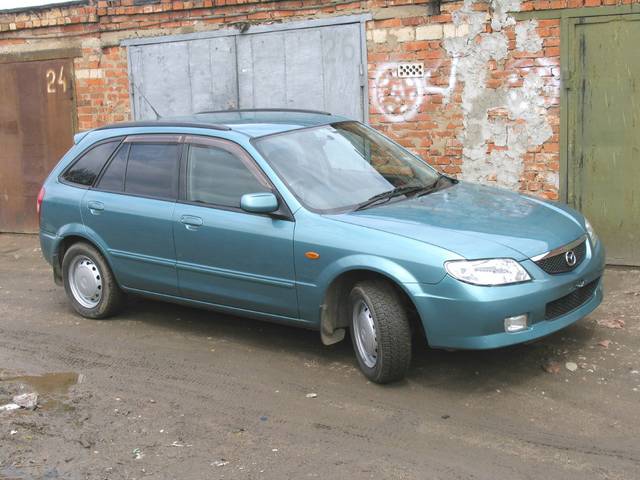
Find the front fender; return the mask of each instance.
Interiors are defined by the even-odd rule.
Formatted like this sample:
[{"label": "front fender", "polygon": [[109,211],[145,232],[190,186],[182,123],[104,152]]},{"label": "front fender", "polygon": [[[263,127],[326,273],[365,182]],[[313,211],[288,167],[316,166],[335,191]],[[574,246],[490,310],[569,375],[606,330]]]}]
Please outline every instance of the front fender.
[{"label": "front fender", "polygon": [[345,272],[356,270],[366,270],[380,274],[389,278],[398,284],[415,283],[419,283],[417,279],[405,268],[397,263],[389,259],[365,254],[353,254],[341,258],[326,266],[318,278],[317,286],[324,292],[335,279]]},{"label": "front fender", "polygon": [[[333,217],[314,214],[302,210],[295,213],[296,219],[294,251],[300,317],[320,329],[321,311],[329,288],[337,278],[350,271],[366,271],[382,275],[402,288],[412,298],[415,285],[439,283],[446,274],[443,267],[444,262],[455,254],[433,245],[387,232],[339,221]],[[318,254],[313,258],[306,256],[309,252]]]},{"label": "front fender", "polygon": [[301,317],[320,328],[322,307],[330,287],[340,276],[349,272],[360,271],[366,271],[378,274],[387,278],[392,281],[405,291],[411,297],[415,287],[419,285],[418,280],[404,267],[389,259],[366,254],[353,254],[338,259],[327,265],[318,276],[315,284],[298,282],[298,291]]}]

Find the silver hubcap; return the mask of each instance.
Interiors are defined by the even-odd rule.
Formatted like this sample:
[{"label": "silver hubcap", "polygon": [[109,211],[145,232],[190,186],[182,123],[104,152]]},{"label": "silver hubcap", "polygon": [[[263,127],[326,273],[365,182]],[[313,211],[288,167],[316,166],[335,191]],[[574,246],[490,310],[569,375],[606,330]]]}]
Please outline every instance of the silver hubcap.
[{"label": "silver hubcap", "polygon": [[377,339],[375,325],[370,308],[364,301],[360,300],[356,304],[353,309],[353,333],[358,351],[360,357],[367,367],[372,368],[376,365],[378,352]]},{"label": "silver hubcap", "polygon": [[85,256],[76,256],[72,262],[69,269],[68,278],[71,291],[76,301],[86,308],[90,309],[96,307],[100,302],[102,295],[102,276],[96,264],[89,258]]}]

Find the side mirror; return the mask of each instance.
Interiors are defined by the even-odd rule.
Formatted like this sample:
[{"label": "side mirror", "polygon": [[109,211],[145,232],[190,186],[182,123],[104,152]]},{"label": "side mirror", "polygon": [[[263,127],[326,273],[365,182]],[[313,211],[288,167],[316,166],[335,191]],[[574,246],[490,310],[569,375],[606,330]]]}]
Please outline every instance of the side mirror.
[{"label": "side mirror", "polygon": [[240,205],[243,210],[253,213],[271,213],[278,210],[279,206],[277,197],[272,193],[266,192],[261,193],[252,193],[246,194],[241,197]]}]

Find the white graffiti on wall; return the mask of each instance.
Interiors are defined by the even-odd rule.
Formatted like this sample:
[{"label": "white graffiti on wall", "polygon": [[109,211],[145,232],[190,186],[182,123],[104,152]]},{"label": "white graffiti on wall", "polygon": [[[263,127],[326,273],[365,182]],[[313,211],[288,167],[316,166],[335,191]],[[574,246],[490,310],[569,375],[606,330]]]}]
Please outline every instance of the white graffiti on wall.
[{"label": "white graffiti on wall", "polygon": [[448,84],[444,87],[435,86],[430,84],[431,72],[426,70],[423,77],[399,78],[397,72],[397,63],[387,63],[380,65],[376,71],[372,87],[372,102],[378,113],[382,114],[387,122],[401,122],[410,120],[417,114],[427,95],[442,95],[444,104],[448,102],[455,87],[458,58],[452,58]]}]

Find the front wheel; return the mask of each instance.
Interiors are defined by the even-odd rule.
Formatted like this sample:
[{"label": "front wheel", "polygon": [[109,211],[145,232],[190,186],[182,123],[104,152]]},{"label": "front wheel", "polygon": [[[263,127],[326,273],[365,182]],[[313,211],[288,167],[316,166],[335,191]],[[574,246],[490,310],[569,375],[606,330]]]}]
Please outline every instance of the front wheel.
[{"label": "front wheel", "polygon": [[349,301],[351,316],[351,337],[356,355],[360,368],[367,378],[376,383],[387,383],[404,378],[411,362],[411,332],[407,313],[400,296],[393,286],[386,282],[376,280],[359,282],[355,285],[350,294]]},{"label": "front wheel", "polygon": [[108,264],[102,255],[93,246],[80,242],[72,245],[65,253],[62,264],[63,280],[67,295],[74,309],[82,316],[96,319],[105,318],[114,314],[120,309],[124,301],[124,294],[117,284]]}]

